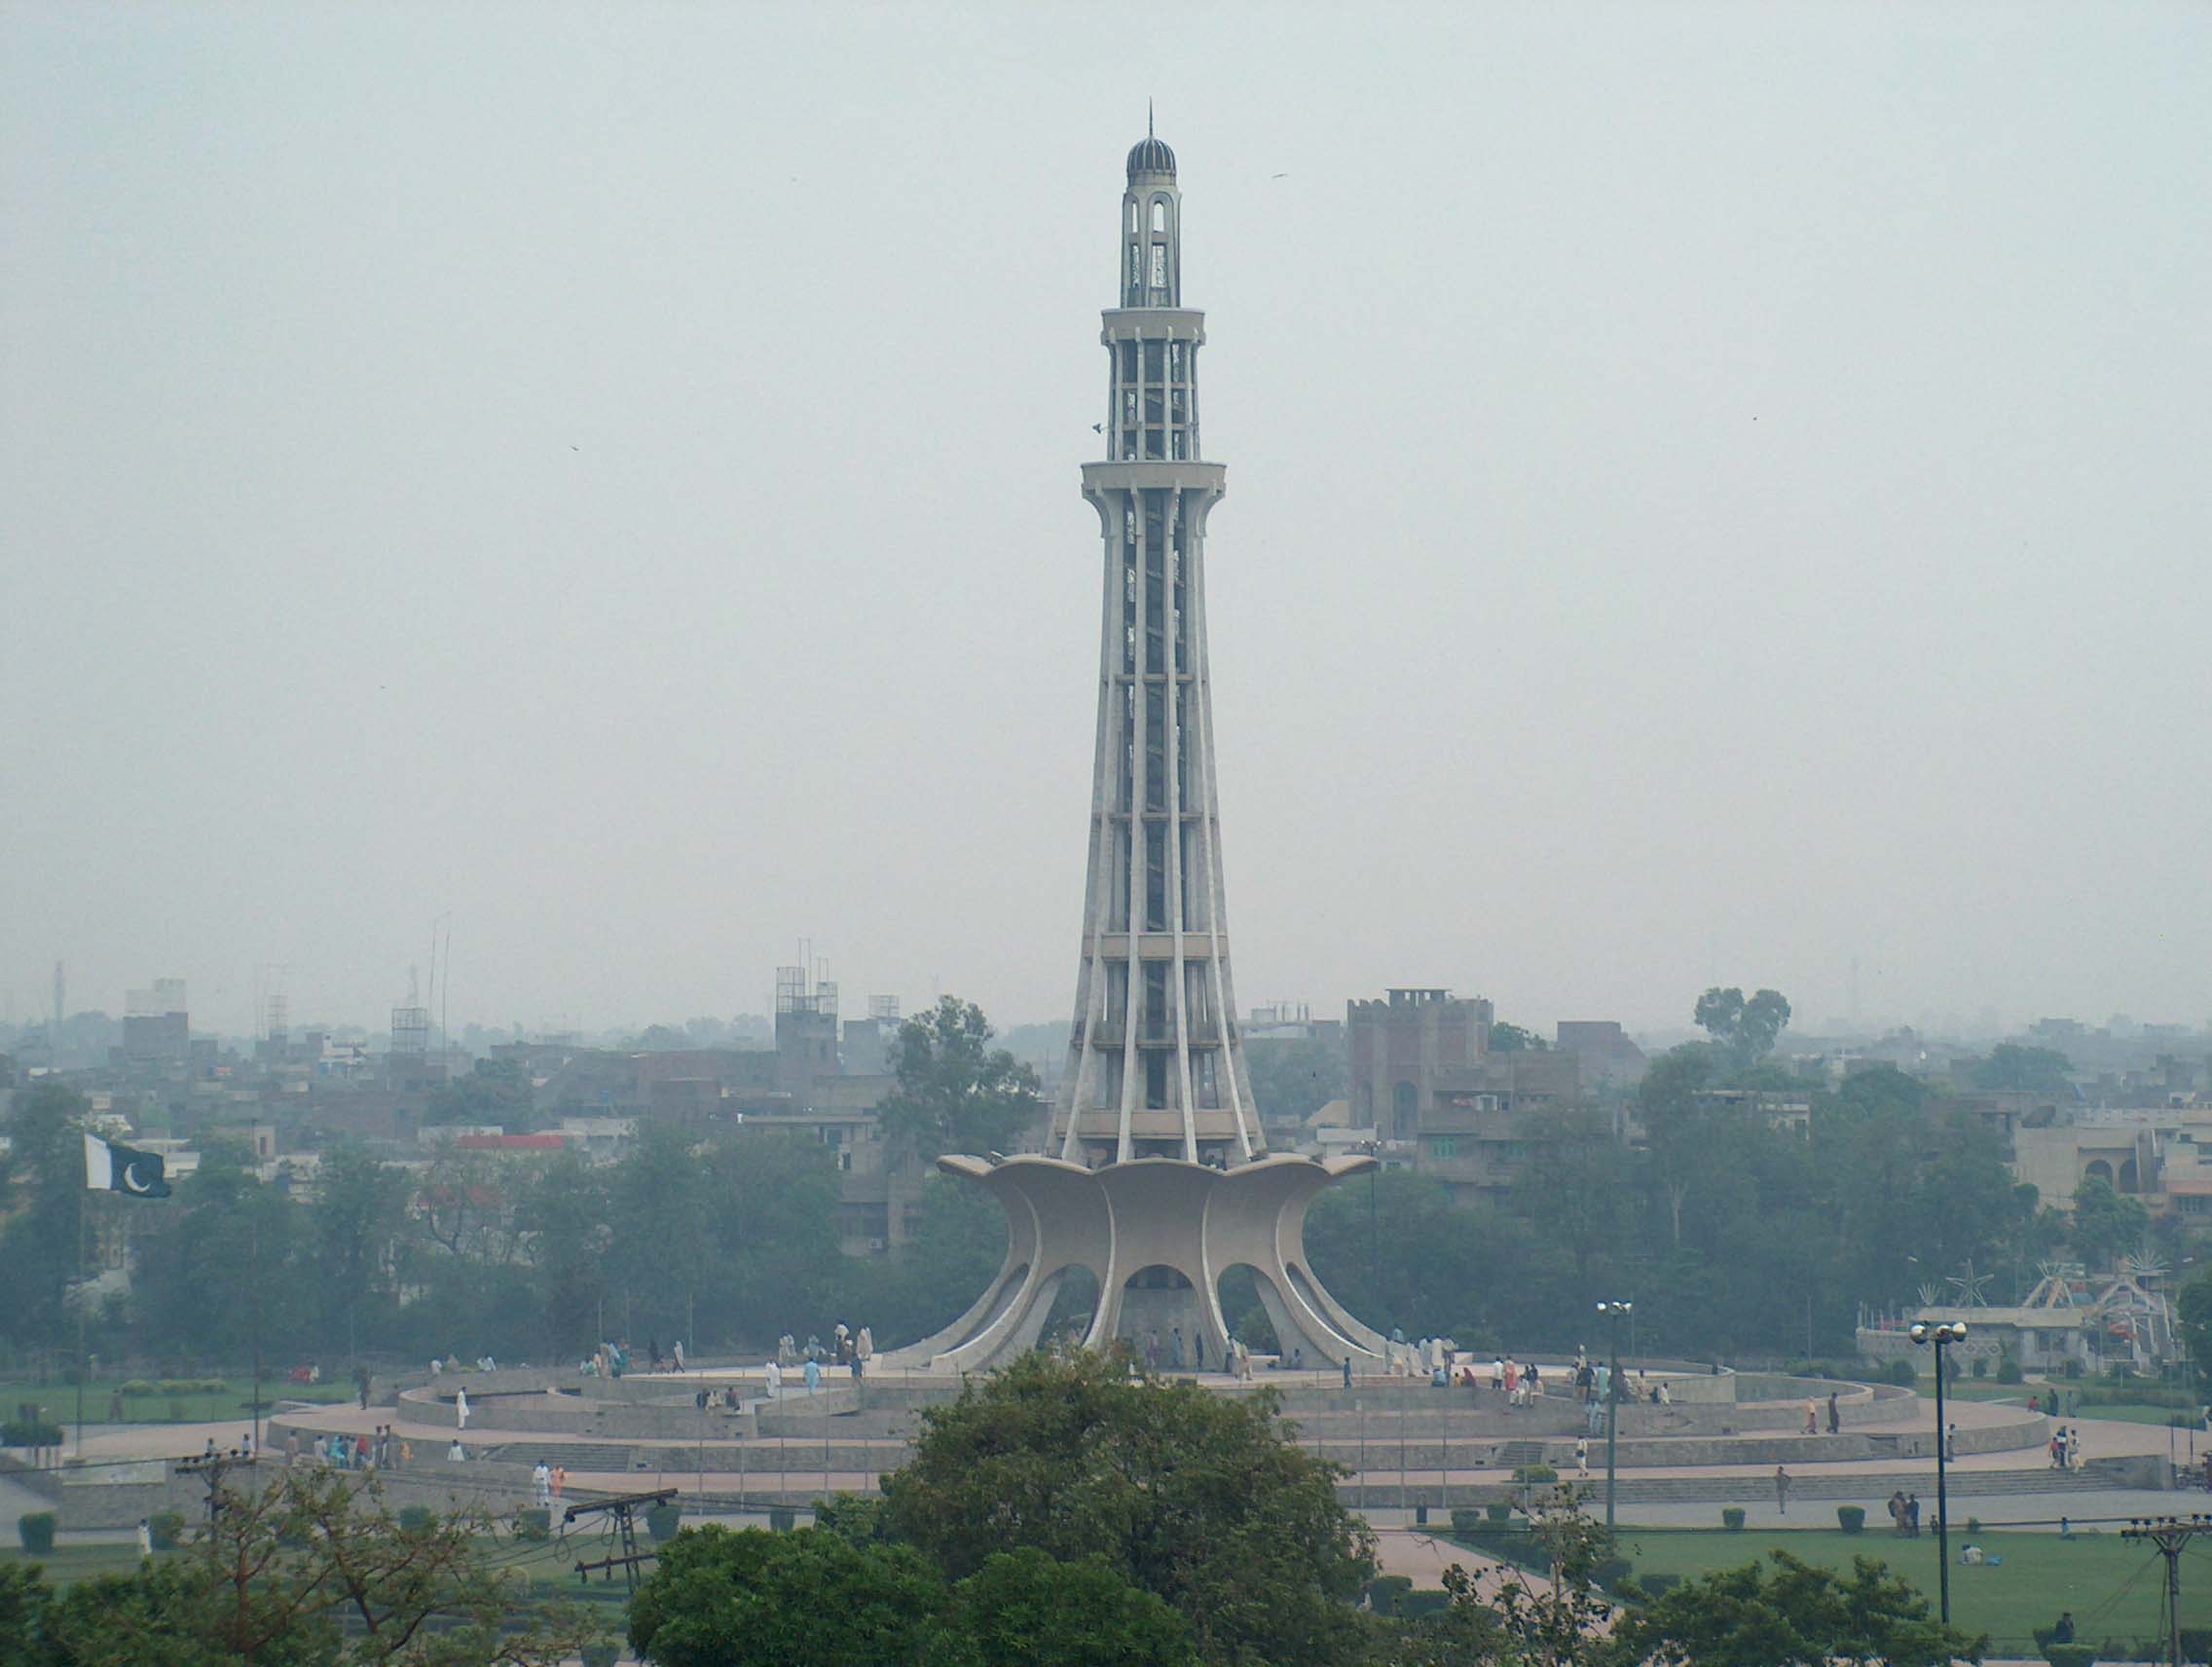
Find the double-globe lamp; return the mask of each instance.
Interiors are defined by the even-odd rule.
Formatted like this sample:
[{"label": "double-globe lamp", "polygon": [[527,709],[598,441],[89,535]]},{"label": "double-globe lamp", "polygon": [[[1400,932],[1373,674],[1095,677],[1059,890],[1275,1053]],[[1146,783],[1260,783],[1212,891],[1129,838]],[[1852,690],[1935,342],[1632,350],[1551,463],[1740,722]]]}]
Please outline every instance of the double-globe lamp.
[{"label": "double-globe lamp", "polygon": [[1936,1526],[1938,1543],[1940,1618],[1946,1626],[1950,1619],[1947,1539],[1947,1509],[1946,1471],[1948,1439],[1944,1412],[1944,1348],[1965,1341],[1969,1328],[1965,1321],[1944,1321],[1933,1325],[1917,1321],[1908,1329],[1915,1346],[1930,1346],[1935,1350],[1936,1371],[1936,1444],[1937,1478]]}]

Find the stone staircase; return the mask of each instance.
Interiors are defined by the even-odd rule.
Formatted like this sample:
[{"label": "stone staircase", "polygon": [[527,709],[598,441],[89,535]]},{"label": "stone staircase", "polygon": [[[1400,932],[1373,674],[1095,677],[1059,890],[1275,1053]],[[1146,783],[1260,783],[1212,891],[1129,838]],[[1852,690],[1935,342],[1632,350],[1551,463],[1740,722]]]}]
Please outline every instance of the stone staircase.
[{"label": "stone staircase", "polygon": [[646,1467],[634,1458],[635,1450],[630,1444],[583,1442],[535,1442],[524,1439],[485,1450],[474,1457],[487,1462],[534,1466],[541,1461],[550,1466],[563,1466],[571,1471],[618,1471]]}]

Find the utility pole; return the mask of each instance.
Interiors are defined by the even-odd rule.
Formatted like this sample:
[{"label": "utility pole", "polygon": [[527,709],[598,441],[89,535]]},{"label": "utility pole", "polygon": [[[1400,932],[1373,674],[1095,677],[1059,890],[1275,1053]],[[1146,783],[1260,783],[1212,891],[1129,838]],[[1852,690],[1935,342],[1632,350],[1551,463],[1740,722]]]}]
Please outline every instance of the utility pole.
[{"label": "utility pole", "polygon": [[2181,1667],[2179,1557],[2185,1548],[2197,1537],[2212,1538],[2212,1517],[2198,1512],[2188,1518],[2133,1519],[2121,1531],[2122,1539],[2150,1541],[2167,1564],[2166,1602],[2170,1667]]},{"label": "utility pole", "polygon": [[610,1514],[623,1550],[605,1559],[575,1564],[580,1582],[588,1583],[588,1572],[602,1569],[610,1582],[612,1568],[623,1567],[628,1589],[634,1594],[638,1583],[637,1567],[641,1562],[657,1560],[657,1552],[638,1550],[635,1526],[635,1512],[677,1498],[678,1489],[664,1488],[655,1491],[615,1496],[601,1500],[571,1505],[564,1513],[564,1524],[573,1524],[583,1516],[603,1511]]},{"label": "utility pole", "polygon": [[210,1452],[203,1456],[180,1461],[175,1466],[175,1474],[200,1476],[207,1488],[206,1507],[208,1532],[213,1533],[221,1507],[225,1477],[232,1469],[252,1467],[256,1462],[255,1456],[236,1447],[226,1452]]}]

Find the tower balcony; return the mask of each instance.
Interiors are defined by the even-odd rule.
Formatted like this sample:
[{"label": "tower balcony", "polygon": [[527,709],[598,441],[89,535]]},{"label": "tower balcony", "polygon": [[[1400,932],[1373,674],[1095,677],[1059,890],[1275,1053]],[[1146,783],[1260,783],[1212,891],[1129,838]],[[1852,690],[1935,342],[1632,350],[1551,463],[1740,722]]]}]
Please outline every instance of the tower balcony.
[{"label": "tower balcony", "polygon": [[1084,496],[1103,509],[1108,494],[1173,489],[1217,499],[1226,493],[1226,464],[1194,460],[1140,459],[1085,463],[1082,471]]}]

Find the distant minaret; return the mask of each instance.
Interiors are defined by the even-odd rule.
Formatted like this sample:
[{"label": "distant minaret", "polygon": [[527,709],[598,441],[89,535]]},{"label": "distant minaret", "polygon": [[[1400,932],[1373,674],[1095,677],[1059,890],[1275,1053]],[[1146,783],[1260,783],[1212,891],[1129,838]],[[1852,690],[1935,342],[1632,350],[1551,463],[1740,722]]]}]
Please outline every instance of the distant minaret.
[{"label": "distant minaret", "polygon": [[1196,361],[1204,338],[1203,314],[1181,307],[1181,204],[1172,150],[1149,132],[1129,153],[1120,215],[1119,306],[1104,312],[1102,339],[1110,357],[1107,461],[1083,467],[1083,492],[1100,514],[1104,545],[1103,624],[1088,877],[1074,1027],[1055,1124],[1060,1156],[1095,1164],[1154,1156],[1242,1162],[1266,1150],[1238,1040],[1226,921],[1205,625],[1203,537],[1208,513],[1225,490],[1225,466],[1201,461]]}]

